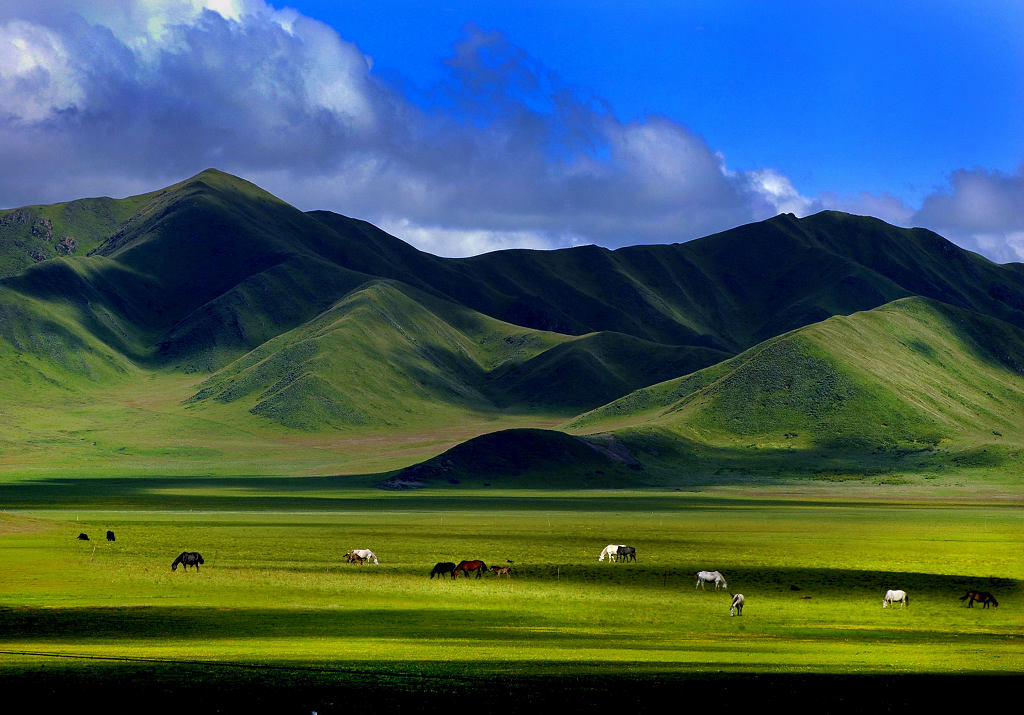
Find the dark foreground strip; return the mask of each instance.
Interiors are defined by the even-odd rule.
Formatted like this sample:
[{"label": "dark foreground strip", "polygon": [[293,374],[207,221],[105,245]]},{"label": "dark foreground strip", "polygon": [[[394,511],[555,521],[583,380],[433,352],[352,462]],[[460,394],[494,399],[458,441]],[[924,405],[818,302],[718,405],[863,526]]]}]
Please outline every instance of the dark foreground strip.
[{"label": "dark foreground strip", "polygon": [[[683,703],[698,695],[723,711],[748,712],[792,711],[794,701],[813,703],[816,713],[870,713],[947,712],[974,707],[979,693],[994,702],[1020,697],[1024,676],[987,674],[941,675],[848,675],[793,673],[676,672],[650,673],[632,672],[627,663],[618,674],[590,672],[582,662],[578,674],[529,675],[506,671],[499,674],[419,674],[410,662],[400,672],[312,665],[264,664],[123,656],[83,655],[24,650],[0,650],[0,655],[45,659],[35,664],[5,663],[0,670],[3,703],[25,698],[39,704],[40,712],[171,715],[279,713],[301,715],[376,715],[380,713],[449,713],[471,703],[476,713],[528,715],[613,712],[617,715],[664,715],[667,703]],[[448,663],[454,669],[469,663]]]}]

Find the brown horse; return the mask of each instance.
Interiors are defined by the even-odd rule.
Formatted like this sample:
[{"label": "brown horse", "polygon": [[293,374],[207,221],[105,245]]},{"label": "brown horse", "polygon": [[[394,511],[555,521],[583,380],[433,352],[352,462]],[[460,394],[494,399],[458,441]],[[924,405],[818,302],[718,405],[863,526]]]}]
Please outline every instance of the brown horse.
[{"label": "brown horse", "polygon": [[488,569],[499,577],[504,574],[509,580],[511,577],[510,573],[511,571],[511,566],[498,567],[500,566],[492,566]]},{"label": "brown horse", "polygon": [[476,578],[480,579],[487,568],[486,564],[480,560],[463,560],[457,565],[452,573],[454,579],[461,573],[468,577],[470,572],[476,572]]},{"label": "brown horse", "polygon": [[993,607],[998,608],[998,602],[990,592],[969,590],[958,600],[962,601],[967,600],[967,607],[972,608],[975,601],[979,602],[983,604],[983,608],[987,608],[991,605]]},{"label": "brown horse", "polygon": [[348,563],[353,563],[363,565],[366,559],[362,557],[354,552],[350,552],[345,555],[345,557]]}]

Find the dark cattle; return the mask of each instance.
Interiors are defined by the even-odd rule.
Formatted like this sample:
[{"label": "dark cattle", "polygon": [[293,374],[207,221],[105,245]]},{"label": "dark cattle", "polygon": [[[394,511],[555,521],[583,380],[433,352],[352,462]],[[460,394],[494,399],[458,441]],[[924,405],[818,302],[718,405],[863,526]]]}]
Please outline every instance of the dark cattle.
[{"label": "dark cattle", "polygon": [[453,578],[458,576],[461,573],[467,576],[471,572],[475,572],[478,579],[482,577],[483,573],[487,571],[487,566],[482,560],[462,560],[455,568],[453,572]]},{"label": "dark cattle", "polygon": [[983,591],[976,591],[970,590],[958,599],[962,601],[967,600],[967,607],[972,608],[974,602],[979,602],[983,604],[983,608],[987,608],[991,605],[993,607],[998,608],[998,602],[991,593]]},{"label": "dark cattle", "polygon": [[109,542],[114,542],[115,540],[115,536],[113,531],[108,530],[106,533],[106,540]]},{"label": "dark cattle", "polygon": [[80,533],[77,538],[79,540],[88,541],[89,539],[88,535],[84,533]]},{"label": "dark cattle", "polygon": [[182,552],[172,563],[172,571],[176,570],[177,566],[182,563],[186,571],[189,566],[194,566],[198,572],[199,568],[199,565],[204,563],[203,557],[197,552]]},{"label": "dark cattle", "polygon": [[633,546],[624,546],[620,545],[618,548],[617,555],[619,561],[624,562],[628,560],[635,562],[637,561],[636,550]]},{"label": "dark cattle", "polygon": [[430,574],[430,578],[433,579],[436,575],[439,579],[444,577],[442,575],[449,574],[453,580],[455,577],[454,571],[456,567],[455,562],[438,562],[433,568]]}]

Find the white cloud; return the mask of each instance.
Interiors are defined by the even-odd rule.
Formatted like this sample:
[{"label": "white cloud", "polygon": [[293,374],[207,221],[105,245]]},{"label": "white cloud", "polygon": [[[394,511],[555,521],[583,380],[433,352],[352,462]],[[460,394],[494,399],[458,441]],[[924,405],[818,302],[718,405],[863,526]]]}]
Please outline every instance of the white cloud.
[{"label": "white cloud", "polygon": [[543,250],[578,245],[578,236],[553,236],[525,231],[503,231],[460,229],[453,229],[441,226],[423,226],[412,224],[406,219],[383,219],[378,227],[432,254],[447,257],[465,257],[503,249],[522,248]]},{"label": "white cloud", "polygon": [[918,224],[929,227],[965,247],[979,252],[998,261],[1024,261],[1024,165],[1013,175],[981,169],[961,170],[952,173],[948,190],[934,193],[926,198],[912,219]]},{"label": "white cloud", "polygon": [[446,61],[448,81],[421,96],[442,98],[426,108],[373,74],[369,58],[329,27],[292,10],[278,10],[260,0],[8,0],[0,6],[0,165],[20,167],[18,172],[0,172],[0,207],[155,189],[212,166],[246,177],[303,209],[325,208],[378,223],[431,252],[452,256],[507,247],[551,247],[592,243],[609,246],[686,240],[788,211],[801,216],[826,208],[869,214],[903,225],[919,221],[996,257],[1018,256],[1022,179],[976,171],[955,174],[951,193],[930,197],[917,213],[896,197],[864,193],[853,197],[805,196],[777,169],[729,170],[724,157],[681,123],[660,115],[623,123],[602,100],[571,86],[496,33],[470,29]]},{"label": "white cloud", "polygon": [[75,80],[67,49],[59,34],[45,27],[21,20],[13,20],[0,25],[0,118],[4,115],[11,119],[30,122],[44,120],[51,112],[63,110],[81,101],[83,93]]}]

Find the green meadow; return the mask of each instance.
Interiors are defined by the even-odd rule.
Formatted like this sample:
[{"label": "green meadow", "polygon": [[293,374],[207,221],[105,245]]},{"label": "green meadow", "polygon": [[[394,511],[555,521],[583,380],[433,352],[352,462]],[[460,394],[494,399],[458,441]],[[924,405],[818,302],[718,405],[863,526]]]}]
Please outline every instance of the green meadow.
[{"label": "green meadow", "polygon": [[[272,480],[213,480],[209,489],[154,478],[146,489],[127,481],[94,498],[83,488],[57,506],[32,506],[32,495],[22,492],[23,508],[0,515],[0,676],[8,683],[88,692],[126,681],[174,691],[203,682],[236,704],[274,684],[270,698],[287,696],[320,713],[341,709],[340,692],[383,688],[424,705],[450,689],[498,683],[508,693],[525,681],[552,693],[588,687],[608,678],[660,684],[680,678],[894,677],[1019,675],[1024,667],[1024,562],[1019,555],[1022,515],[1019,501],[914,497],[866,498],[844,487],[752,490],[539,492],[425,491],[409,494],[323,485],[289,491]],[[513,578],[428,579],[434,562],[477,558],[501,566],[512,560]],[[694,571],[717,568],[748,601],[742,617],[730,617],[727,592],[695,589]],[[609,542],[635,545],[638,563],[598,563],[598,552]],[[1000,609],[968,609],[957,599],[970,586],[995,593]],[[171,572],[170,563],[182,550],[200,551],[207,562],[198,570]],[[380,566],[349,566],[342,556],[352,548],[373,548]],[[882,594],[890,587],[909,591],[908,609],[882,609]],[[107,528],[116,531],[116,542],[104,541]]]}]

